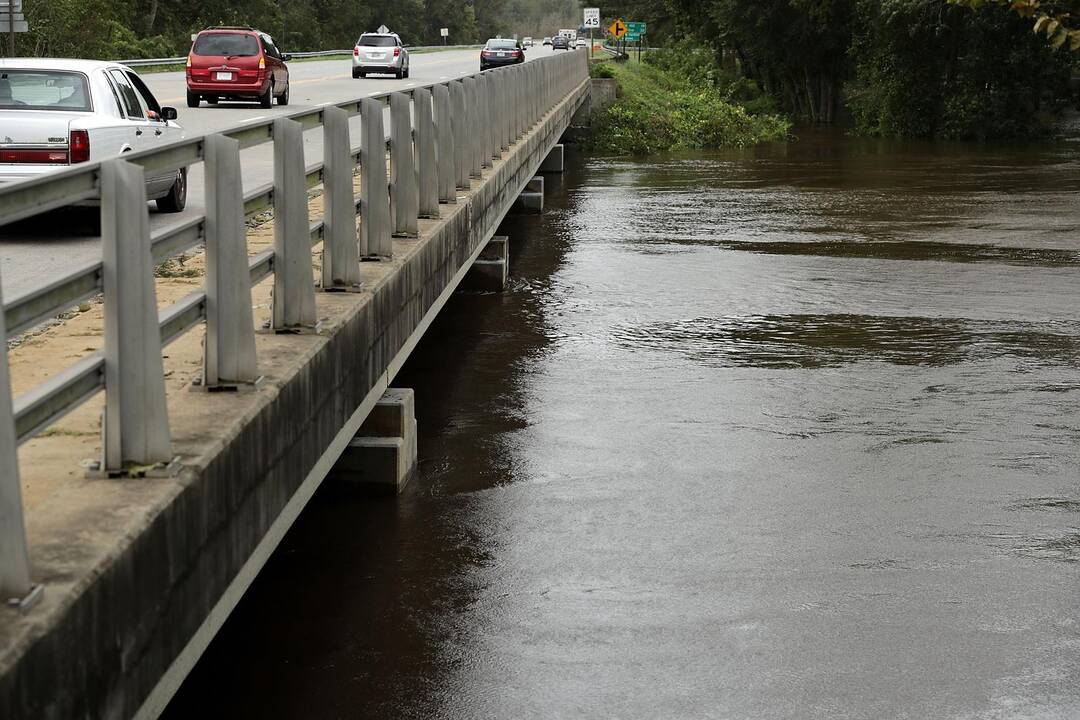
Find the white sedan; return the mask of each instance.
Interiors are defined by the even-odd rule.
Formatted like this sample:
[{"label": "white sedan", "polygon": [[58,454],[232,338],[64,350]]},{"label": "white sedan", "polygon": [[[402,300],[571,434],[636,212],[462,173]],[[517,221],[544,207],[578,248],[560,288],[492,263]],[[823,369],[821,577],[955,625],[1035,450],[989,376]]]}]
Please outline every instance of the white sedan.
[{"label": "white sedan", "polygon": [[[86,60],[13,58],[0,60],[0,183],[36,176],[76,163],[102,160],[156,147],[181,138],[184,131],[175,121],[176,108],[161,106],[139,76],[129,68],[116,63]],[[185,208],[187,193],[187,168],[147,177],[147,198],[155,201],[161,212],[179,212]]]}]

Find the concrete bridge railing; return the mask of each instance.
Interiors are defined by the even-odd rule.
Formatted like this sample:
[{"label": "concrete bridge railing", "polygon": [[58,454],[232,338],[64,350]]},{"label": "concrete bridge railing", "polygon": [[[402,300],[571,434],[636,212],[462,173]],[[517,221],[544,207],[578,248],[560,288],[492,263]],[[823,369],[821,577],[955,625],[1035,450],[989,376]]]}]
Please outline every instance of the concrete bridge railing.
[{"label": "concrete bridge railing", "polygon": [[[65,169],[47,176],[0,187],[0,222],[9,223],[88,199],[101,201],[102,258],[58,279],[42,279],[37,288],[5,302],[0,313],[0,343],[98,294],[104,294],[104,350],[91,354],[27,392],[13,399],[6,351],[0,358],[0,596],[13,605],[31,605],[37,591],[29,560],[17,462],[17,447],[104,389],[101,457],[96,471],[107,478],[169,472],[174,463],[163,375],[162,348],[195,326],[207,323],[202,382],[207,390],[236,390],[260,380],[251,297],[252,284],[274,275],[271,332],[309,332],[316,327],[312,246],[323,242],[321,291],[348,290],[361,285],[360,261],[391,257],[393,236],[416,236],[419,217],[438,217],[440,204],[455,202],[456,195],[588,77],[586,53],[570,53],[448,81],[241,124],[216,134],[182,140],[159,149]],[[151,233],[143,175],[179,169],[200,162],[206,165],[206,209],[204,215]],[[153,266],[201,244],[206,246],[205,288],[162,310],[156,305]],[[274,145],[274,181],[243,194],[240,150],[269,141]],[[275,211],[274,248],[248,257],[244,219],[269,208]],[[324,135],[324,161],[304,167],[303,131],[319,127]],[[320,183],[324,189],[325,213],[321,221],[309,221],[306,191]],[[358,148],[350,140],[349,118],[360,115],[361,140]],[[389,135],[383,127],[388,105]],[[354,190],[359,167],[359,197]]]}]

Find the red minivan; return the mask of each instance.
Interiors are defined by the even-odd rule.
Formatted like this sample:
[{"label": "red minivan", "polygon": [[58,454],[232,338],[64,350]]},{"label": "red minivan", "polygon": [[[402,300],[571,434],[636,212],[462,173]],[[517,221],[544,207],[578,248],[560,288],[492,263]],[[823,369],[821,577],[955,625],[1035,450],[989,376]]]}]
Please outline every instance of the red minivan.
[{"label": "red minivan", "polygon": [[186,64],[187,107],[198,107],[203,98],[212,105],[221,100],[258,100],[263,107],[270,108],[274,97],[282,107],[289,103],[289,73],[285,63],[292,57],[280,52],[269,35],[249,27],[213,27],[200,32],[195,38]]}]

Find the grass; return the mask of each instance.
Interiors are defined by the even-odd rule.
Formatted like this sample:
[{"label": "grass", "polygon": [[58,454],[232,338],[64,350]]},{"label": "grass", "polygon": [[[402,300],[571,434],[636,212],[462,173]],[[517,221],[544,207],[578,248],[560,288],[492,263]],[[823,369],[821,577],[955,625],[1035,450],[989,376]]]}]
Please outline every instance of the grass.
[{"label": "grass", "polygon": [[614,77],[620,87],[617,101],[593,118],[590,149],[601,153],[641,155],[680,149],[699,149],[749,146],[785,138],[791,125],[787,119],[774,114],[754,114],[702,79],[690,79],[648,64],[626,62],[602,64],[592,71],[593,77]]}]

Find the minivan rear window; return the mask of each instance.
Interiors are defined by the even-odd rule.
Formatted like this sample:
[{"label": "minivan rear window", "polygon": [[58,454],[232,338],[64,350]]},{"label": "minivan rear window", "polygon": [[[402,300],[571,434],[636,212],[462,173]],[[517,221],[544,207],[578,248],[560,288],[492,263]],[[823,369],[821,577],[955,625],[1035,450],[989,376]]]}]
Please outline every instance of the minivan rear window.
[{"label": "minivan rear window", "polygon": [[396,46],[396,41],[395,37],[374,35],[362,35],[357,43],[359,46],[380,47],[392,47]]},{"label": "minivan rear window", "polygon": [[260,50],[257,40],[253,35],[243,34],[217,33],[209,33],[198,36],[192,50],[195,55],[208,56],[227,56],[242,57],[259,55]]},{"label": "minivan rear window", "polygon": [[92,107],[86,76],[80,73],[62,71],[5,69],[0,74],[0,109],[91,111]]}]

